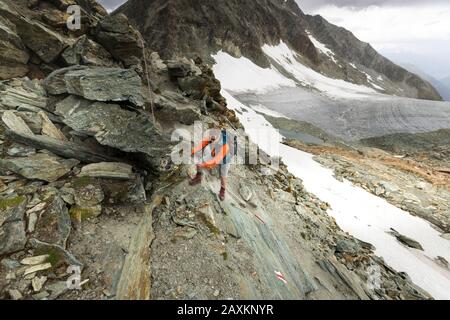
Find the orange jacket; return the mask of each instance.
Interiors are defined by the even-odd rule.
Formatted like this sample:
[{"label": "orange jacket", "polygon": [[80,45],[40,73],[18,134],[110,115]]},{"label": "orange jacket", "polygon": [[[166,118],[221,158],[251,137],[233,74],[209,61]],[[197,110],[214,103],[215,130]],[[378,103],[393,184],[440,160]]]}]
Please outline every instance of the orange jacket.
[{"label": "orange jacket", "polygon": [[[222,163],[224,159],[227,155],[230,150],[230,148],[228,144],[223,144],[218,153],[216,155],[216,149],[214,148],[212,149],[212,153],[213,159],[204,162],[199,165],[202,168],[208,169],[212,169],[216,167]],[[192,149],[192,155],[196,154],[204,149],[213,142],[209,139],[204,139],[200,144]]]}]

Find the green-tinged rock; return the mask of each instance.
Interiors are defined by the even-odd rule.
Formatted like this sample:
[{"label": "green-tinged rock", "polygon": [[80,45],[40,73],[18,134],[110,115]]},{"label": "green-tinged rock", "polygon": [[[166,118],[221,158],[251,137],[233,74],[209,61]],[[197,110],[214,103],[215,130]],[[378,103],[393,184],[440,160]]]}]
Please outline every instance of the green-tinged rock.
[{"label": "green-tinged rock", "polygon": [[59,245],[65,248],[69,236],[71,231],[71,220],[65,203],[59,196],[55,196],[53,200],[41,215],[36,225],[35,230],[34,237],[43,242]]},{"label": "green-tinged rock", "polygon": [[140,77],[134,70],[115,68],[110,68],[98,67],[74,71],[70,71],[65,74],[64,79],[68,93],[84,97],[89,100],[106,102],[109,101],[128,101],[137,106],[144,106],[144,99],[142,93],[142,82]]},{"label": "green-tinged rock", "polygon": [[36,251],[34,251],[36,255],[48,255],[48,258],[46,262],[50,263],[54,269],[61,268],[59,267],[78,266],[83,267],[83,264],[78,260],[70,253],[61,246],[56,244],[51,244],[40,241],[32,237],[29,242],[30,246]]},{"label": "green-tinged rock", "polygon": [[115,65],[114,61],[112,57],[109,52],[104,49],[101,45],[91,40],[85,35],[82,35],[77,41],[77,42],[68,48],[63,52],[62,56],[66,63],[70,65],[85,65],[100,66],[111,67]]},{"label": "green-tinged rock", "polygon": [[29,55],[24,44],[18,35],[15,26],[5,18],[0,17],[0,46],[3,50],[0,50],[0,79],[5,79],[24,76],[28,73],[29,70],[27,64],[29,59]]},{"label": "green-tinged rock", "polygon": [[25,230],[25,225],[24,216],[27,202],[25,197],[14,197],[16,198],[1,199],[0,201],[2,208],[0,211],[0,255],[13,253],[24,249],[27,240]]},{"label": "green-tinged rock", "polygon": [[156,170],[166,170],[167,166],[170,162],[170,154],[173,144],[168,137],[162,134],[154,125],[151,118],[148,114],[135,112],[123,109],[118,105],[97,102],[87,106],[80,105],[70,110],[64,109],[60,109],[63,122],[74,130],[82,134],[94,137],[100,144],[111,147],[130,153],[134,153],[142,158],[140,162],[141,166],[150,168]]},{"label": "green-tinged rock", "polygon": [[18,158],[0,159],[0,169],[11,171],[28,179],[34,179],[52,182],[57,180],[71,171],[71,169],[79,163],[79,160],[69,159],[64,159],[57,156],[45,153],[40,153],[26,157]]},{"label": "green-tinged rock", "polygon": [[82,221],[90,219],[96,217],[100,215],[102,211],[102,209],[101,205],[96,205],[98,206],[86,207],[72,206],[70,210],[69,211],[71,218],[76,221]]}]

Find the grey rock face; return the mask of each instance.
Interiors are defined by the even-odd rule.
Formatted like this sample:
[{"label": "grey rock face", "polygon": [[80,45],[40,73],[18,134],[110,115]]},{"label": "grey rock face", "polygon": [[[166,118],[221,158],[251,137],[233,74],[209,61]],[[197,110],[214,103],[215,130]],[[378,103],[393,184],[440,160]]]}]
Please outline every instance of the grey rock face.
[{"label": "grey rock face", "polygon": [[306,33],[303,26],[305,20],[303,12],[299,9],[294,0],[283,1],[273,0],[260,0],[248,1],[230,0],[226,2],[208,1],[203,1],[200,7],[196,0],[180,0],[168,2],[160,0],[150,2],[143,0],[132,0],[123,5],[118,11],[127,15],[130,20],[140,31],[151,48],[159,52],[164,59],[171,59],[176,56],[186,56],[190,58],[200,57],[211,63],[211,53],[224,50],[236,57],[243,56],[248,57],[260,65],[268,66],[269,62],[261,50],[262,45],[279,43],[280,38],[291,45],[299,52],[314,61],[318,61],[317,53]]},{"label": "grey rock face", "polygon": [[76,43],[65,50],[62,54],[62,56],[66,63],[70,65],[87,65],[100,66],[111,67],[115,64],[112,57],[109,52],[105,50],[102,46],[95,42],[91,40],[84,35],[78,39]]},{"label": "grey rock face", "polygon": [[25,230],[24,216],[27,202],[25,198],[21,197],[15,197],[17,198],[1,199],[2,207],[0,210],[0,255],[3,255],[16,252],[24,249],[27,240]]},{"label": "grey rock face", "polygon": [[349,240],[342,240],[338,242],[336,246],[336,252],[340,253],[355,254],[360,250],[361,250],[361,248],[356,242]]},{"label": "grey rock face", "polygon": [[9,110],[4,112],[2,116],[2,120],[6,126],[12,130],[26,134],[33,135],[33,133],[22,118],[16,115],[17,114],[13,111]]},{"label": "grey rock face", "polygon": [[423,251],[424,250],[421,244],[415,240],[412,239],[399,233],[393,229],[391,229],[391,234],[396,237],[398,241],[407,246],[411,248],[412,248]]},{"label": "grey rock face", "polygon": [[[369,44],[359,40],[349,31],[331,24],[322,17],[318,15],[312,16],[307,15],[306,18],[311,31],[317,39],[323,43],[337,55],[345,61],[367,68],[383,75],[392,82],[387,86],[382,86],[387,88],[389,92],[397,95],[423,99],[436,100],[442,100],[437,91],[426,81],[411,73],[382,56]],[[346,67],[344,71],[353,78],[357,78],[356,70],[352,67]],[[366,80],[365,75],[361,79]]]},{"label": "grey rock face", "polygon": [[0,159],[0,168],[4,170],[8,170],[21,175],[28,179],[36,179],[50,182],[55,181],[66,174],[75,166],[80,162],[78,160],[70,159],[63,159],[54,155],[44,153],[40,153],[21,158]]},{"label": "grey rock face", "polygon": [[199,75],[201,74],[201,70],[197,67],[191,63],[179,61],[177,60],[172,60],[167,62],[167,68],[170,76],[173,77],[179,78],[180,77],[185,77],[192,74]]},{"label": "grey rock face", "polygon": [[10,21],[15,27],[24,45],[36,54],[42,60],[47,63],[54,61],[68,44],[63,36],[51,30],[39,21],[29,19],[23,16],[20,12],[16,12],[15,8],[9,6],[6,2],[2,2],[0,8],[0,15]]},{"label": "grey rock face", "polygon": [[0,105],[3,105],[5,108],[12,109],[20,108],[25,109],[33,109],[37,108],[44,109],[47,103],[47,98],[41,86],[25,78],[25,79],[11,83],[5,82],[2,84],[0,84]]},{"label": "grey rock face", "polygon": [[48,75],[43,84],[48,93],[54,95],[58,95],[62,94],[67,93],[67,89],[66,84],[64,78],[66,73],[70,71],[81,70],[85,69],[87,67],[79,66],[72,66],[70,67],[64,68],[56,70]]},{"label": "grey rock face", "polygon": [[192,125],[196,121],[200,120],[201,115],[198,107],[194,105],[187,103],[179,103],[176,101],[160,95],[156,96],[154,101],[158,116],[158,119],[169,122],[172,121],[178,121],[184,124],[188,125]]},{"label": "grey rock face", "polygon": [[148,115],[142,113],[140,114],[120,108],[120,106],[97,102],[89,106],[75,108],[63,116],[64,123],[73,129],[83,134],[95,137],[100,144],[112,147],[127,152],[144,154],[147,162],[154,168],[158,168],[170,148],[171,144],[169,140],[160,134],[153,124]]},{"label": "grey rock face", "polygon": [[35,238],[43,242],[59,245],[65,248],[69,236],[71,231],[71,220],[65,203],[59,196],[55,196],[53,200],[41,215],[36,225],[36,229],[34,233]]},{"label": "grey rock face", "polygon": [[135,65],[139,63],[143,53],[142,43],[139,39],[139,33],[133,28],[132,28],[126,16],[122,14],[106,16],[98,25],[94,33],[96,40],[106,48],[115,58],[120,60],[127,66]]},{"label": "grey rock face", "polygon": [[78,266],[83,267],[83,264],[61,246],[56,244],[52,244],[40,241],[37,239],[33,238],[29,240],[29,245],[34,249],[36,249],[44,253],[49,252],[57,252],[58,261],[56,262],[57,266],[62,263],[68,266],[72,265],[73,266]]},{"label": "grey rock face", "polygon": [[98,101],[129,101],[137,106],[144,106],[144,101],[141,90],[142,81],[136,71],[117,68],[93,68],[74,71],[69,71],[64,77],[68,93],[84,97],[89,100]]},{"label": "grey rock face", "polygon": [[133,179],[135,176],[132,171],[132,166],[122,163],[112,163],[102,162],[104,163],[99,163],[87,165],[83,167],[79,175],[82,176],[86,176],[96,178],[102,178],[113,179],[126,180]]},{"label": "grey rock face", "polygon": [[0,52],[0,79],[5,79],[15,77],[20,77],[26,75],[28,71],[27,63],[29,59],[29,55],[24,44],[18,35],[14,25],[4,18],[0,16],[0,46],[2,49]]}]

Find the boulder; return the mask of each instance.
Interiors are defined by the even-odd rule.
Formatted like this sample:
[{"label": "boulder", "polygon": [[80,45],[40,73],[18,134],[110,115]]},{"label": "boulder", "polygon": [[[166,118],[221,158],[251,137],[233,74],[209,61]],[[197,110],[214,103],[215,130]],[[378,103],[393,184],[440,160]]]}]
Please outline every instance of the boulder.
[{"label": "boulder", "polygon": [[27,241],[25,230],[25,225],[24,216],[27,202],[25,197],[20,197],[16,196],[16,197],[0,199],[0,256],[16,252],[24,249]]},{"label": "boulder", "polygon": [[150,54],[150,64],[153,71],[157,73],[162,73],[166,71],[168,71],[167,65],[164,62],[160,57],[158,53],[159,52],[154,52]]},{"label": "boulder", "polygon": [[98,101],[129,101],[137,106],[144,106],[144,99],[142,93],[142,81],[138,74],[132,70],[116,68],[105,68],[100,67],[96,68],[85,69],[74,71],[70,71],[65,74],[64,79],[68,93],[84,97],[89,100]]},{"label": "boulder", "polygon": [[26,109],[31,110],[45,109],[47,104],[47,97],[45,97],[44,89],[37,83],[26,79],[15,80],[15,83],[10,82],[6,82],[0,85],[0,104],[6,108],[11,109],[21,108],[22,110]]},{"label": "boulder", "polygon": [[345,239],[337,242],[336,249],[335,247],[336,252],[340,253],[344,253],[354,255],[358,253],[361,249],[360,245],[354,241],[346,239]]},{"label": "boulder", "polygon": [[133,28],[125,15],[121,14],[114,15],[109,15],[103,18],[98,24],[94,34],[96,41],[105,47],[113,56],[115,58],[122,61],[126,67],[139,64],[141,59],[143,56],[143,45],[140,39],[140,34]]},{"label": "boulder", "polygon": [[42,134],[62,141],[66,141],[67,139],[63,133],[58,129],[48,117],[46,113],[42,111],[37,114],[41,117],[42,121]]},{"label": "boulder", "polygon": [[424,251],[423,247],[422,246],[419,242],[397,232],[396,230],[392,229],[391,228],[390,234],[391,234],[396,237],[399,242],[411,248],[413,248],[419,250]]},{"label": "boulder", "polygon": [[66,247],[67,240],[71,231],[71,220],[65,203],[62,198],[56,195],[40,216],[35,228],[34,237],[35,238],[42,242],[58,245],[64,248]]},{"label": "boulder", "polygon": [[45,153],[37,153],[39,154],[34,154],[27,157],[4,159],[0,159],[0,169],[11,171],[28,179],[36,179],[51,182],[55,181],[70,172],[72,168],[78,164],[79,160],[69,159],[64,159],[54,155]]},{"label": "boulder", "polygon": [[55,28],[60,28],[60,29],[65,27],[67,23],[67,15],[63,12],[58,10],[52,9],[48,9],[50,10],[44,10],[40,15],[41,18],[43,22],[44,22],[48,25]]},{"label": "boulder", "polygon": [[94,178],[101,178],[110,179],[127,180],[134,179],[136,174],[133,174],[133,170],[132,166],[127,164],[121,163],[113,163],[103,162],[101,163],[97,163],[84,166],[81,170],[79,176],[86,176]]},{"label": "boulder", "polygon": [[43,255],[49,255],[51,258],[52,267],[57,268],[61,266],[66,266],[64,267],[72,266],[76,266],[83,267],[83,264],[61,246],[56,244],[52,244],[40,241],[35,238],[29,240],[29,244],[38,254]]},{"label": "boulder", "polygon": [[54,95],[58,95],[62,94],[67,93],[67,89],[64,77],[67,73],[71,71],[82,70],[88,67],[80,66],[76,65],[78,66],[73,66],[56,70],[49,74],[44,81],[43,84],[48,93]]},{"label": "boulder", "polygon": [[70,212],[70,216],[74,219],[79,221],[99,216],[102,212],[102,208],[101,204],[104,200],[105,196],[102,189],[100,185],[96,183],[87,183],[86,185],[82,185],[77,187],[73,189],[73,193],[75,205],[71,207]]},{"label": "boulder", "polygon": [[100,144],[111,147],[130,153],[136,153],[136,157],[140,154],[144,156],[140,164],[144,166],[148,166],[155,170],[165,170],[170,156],[170,149],[172,145],[168,137],[162,135],[154,125],[149,115],[122,109],[121,106],[97,102],[89,106],[78,106],[61,115],[63,116],[63,122],[74,130],[83,134],[95,137]]},{"label": "boulder", "polygon": [[26,47],[27,47],[37,55],[42,60],[47,63],[53,62],[68,45],[67,40],[57,33],[49,29],[38,21],[35,21],[24,18],[18,18],[17,15],[13,21],[15,23],[18,33]]},{"label": "boulder", "polygon": [[187,103],[179,103],[173,100],[160,95],[156,95],[154,99],[154,103],[157,114],[157,118],[162,121],[167,122],[180,122],[187,125],[192,125],[195,121],[199,121],[201,117],[201,114],[198,107],[194,105]]},{"label": "boulder", "polygon": [[170,76],[176,78],[181,78],[189,76],[198,76],[202,73],[200,69],[192,62],[188,60],[169,60],[167,63],[167,69],[169,73]]},{"label": "boulder", "polygon": [[5,79],[25,76],[29,70],[27,64],[29,59],[29,55],[25,46],[20,38],[17,34],[17,31],[14,25],[6,19],[0,16],[0,46],[3,50],[0,50],[0,79]]},{"label": "boulder", "polygon": [[252,198],[253,194],[249,187],[243,183],[239,183],[239,193],[243,199],[244,201],[248,202]]},{"label": "boulder", "polygon": [[62,57],[68,65],[85,65],[100,66],[111,67],[115,65],[113,58],[108,51],[99,44],[91,40],[85,35],[82,35],[73,45],[68,48],[62,53]]},{"label": "boulder", "polygon": [[7,127],[12,130],[18,132],[25,134],[33,135],[34,134],[22,118],[16,115],[16,112],[9,110],[4,112],[2,116],[2,120]]}]

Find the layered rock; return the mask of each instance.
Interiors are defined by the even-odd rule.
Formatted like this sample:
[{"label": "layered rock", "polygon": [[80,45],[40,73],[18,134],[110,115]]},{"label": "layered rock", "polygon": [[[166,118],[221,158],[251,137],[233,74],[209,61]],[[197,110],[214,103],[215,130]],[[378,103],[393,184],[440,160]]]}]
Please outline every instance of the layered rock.
[{"label": "layered rock", "polygon": [[211,62],[211,53],[224,50],[237,57],[244,56],[248,57],[259,65],[268,66],[269,62],[263,53],[261,48],[265,44],[278,44],[280,39],[285,40],[299,52],[305,55],[314,63],[318,63],[318,55],[312,43],[309,39],[302,25],[305,19],[304,15],[293,0],[285,1],[279,0],[237,1],[218,2],[212,0],[202,1],[201,5],[193,0],[159,1],[131,0],[120,7],[116,12],[124,13],[141,32],[150,47],[159,52],[163,58],[168,59],[179,56],[186,56],[192,58],[201,57],[206,61]]},{"label": "layered rock", "polygon": [[141,41],[140,34],[133,28],[131,26],[126,16],[122,15],[118,15],[114,16],[108,16],[101,20],[94,33],[96,40],[101,44],[117,59],[123,62],[127,67],[130,66],[140,64],[140,60],[143,55],[143,42]]},{"label": "layered rock", "polygon": [[112,57],[110,53],[99,44],[91,40],[85,35],[82,35],[73,45],[68,48],[62,53],[62,57],[68,65],[85,65],[104,66],[109,67],[114,66],[114,62]]},{"label": "layered rock", "polygon": [[144,100],[142,94],[142,81],[136,71],[116,68],[96,68],[94,69],[86,69],[71,71],[67,72],[64,77],[65,82],[68,93],[80,96],[92,101],[129,101],[137,106],[144,106]]},{"label": "layered rock", "polygon": [[15,26],[3,17],[0,17],[0,46],[2,49],[0,52],[0,59],[1,63],[0,68],[0,79],[8,79],[8,78],[25,76],[29,70],[27,64],[29,57],[27,50],[21,39],[18,35]]}]

